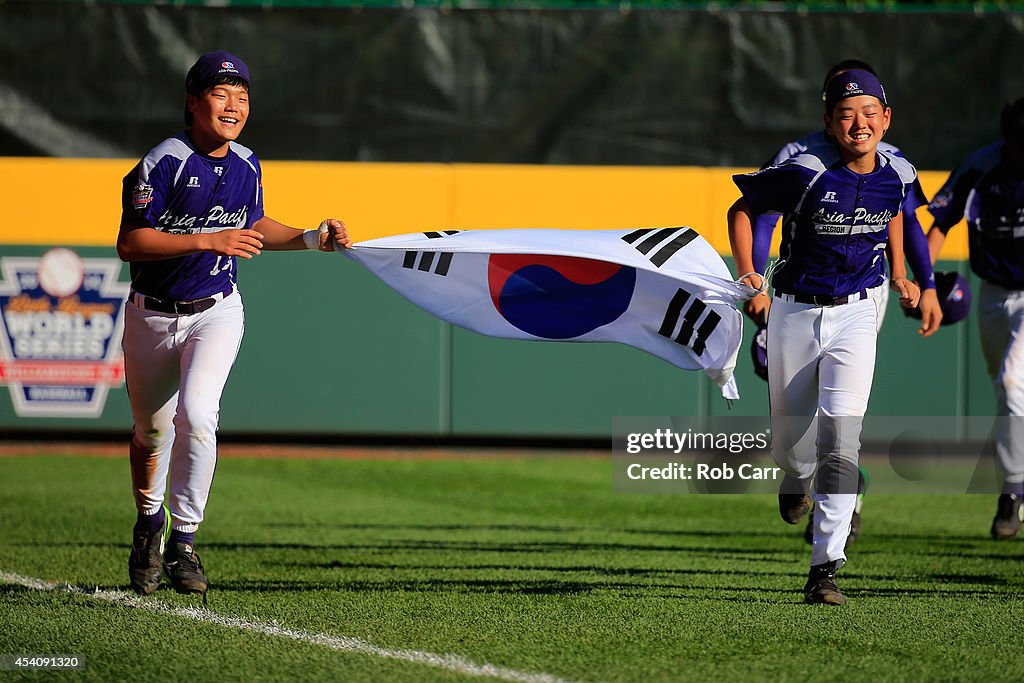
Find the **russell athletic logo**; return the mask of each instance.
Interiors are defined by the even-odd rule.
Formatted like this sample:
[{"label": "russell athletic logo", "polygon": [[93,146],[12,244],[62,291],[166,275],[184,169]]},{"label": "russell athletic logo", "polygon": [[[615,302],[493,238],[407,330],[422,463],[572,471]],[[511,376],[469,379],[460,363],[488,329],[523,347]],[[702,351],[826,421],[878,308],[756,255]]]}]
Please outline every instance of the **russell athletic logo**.
[{"label": "russell athletic logo", "polygon": [[109,387],[123,384],[124,372],[120,344],[124,324],[123,315],[129,284],[117,281],[122,266],[118,259],[83,259],[71,249],[51,249],[40,257],[2,257],[0,262],[0,384],[8,385],[16,415],[27,417],[99,417],[102,413]]},{"label": "russell athletic logo", "polygon": [[618,319],[629,308],[636,282],[636,269],[603,261],[564,256],[506,254],[492,254],[488,263],[488,285],[494,307],[504,319],[523,332],[545,339],[569,339],[581,336]]}]

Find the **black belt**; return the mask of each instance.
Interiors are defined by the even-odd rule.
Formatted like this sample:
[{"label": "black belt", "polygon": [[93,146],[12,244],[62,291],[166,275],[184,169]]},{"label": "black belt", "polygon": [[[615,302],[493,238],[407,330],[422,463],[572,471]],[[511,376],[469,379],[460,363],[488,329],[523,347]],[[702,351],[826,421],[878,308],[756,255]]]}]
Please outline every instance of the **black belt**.
[{"label": "black belt", "polygon": [[144,295],[134,290],[130,293],[131,299],[140,307],[148,310],[176,315],[191,315],[205,311],[211,308],[219,301],[231,293],[232,288],[208,297],[186,301],[180,301],[164,300]]},{"label": "black belt", "polygon": [[866,288],[847,296],[836,297],[812,295],[788,294],[776,292],[775,296],[786,301],[809,305],[822,306],[837,306],[856,302],[868,298],[868,293]]}]

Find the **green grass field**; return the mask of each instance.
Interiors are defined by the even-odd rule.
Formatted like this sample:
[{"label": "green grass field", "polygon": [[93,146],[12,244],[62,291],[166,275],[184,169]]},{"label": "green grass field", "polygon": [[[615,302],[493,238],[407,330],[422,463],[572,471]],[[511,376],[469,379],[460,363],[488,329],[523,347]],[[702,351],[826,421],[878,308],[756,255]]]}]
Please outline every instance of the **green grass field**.
[{"label": "green grass field", "polygon": [[[0,457],[0,654],[80,654],[88,658],[85,670],[55,674],[1,671],[0,678],[162,681],[187,680],[468,681],[489,666],[505,680],[540,681],[841,680],[1019,680],[1024,663],[1024,541],[994,542],[987,537],[995,496],[867,496],[863,534],[839,580],[851,603],[839,609],[801,604],[809,551],[799,529],[779,521],[773,495],[625,495],[612,492],[610,458],[600,455],[462,453],[453,458],[275,459],[222,458],[197,546],[211,581],[208,606],[165,588],[145,600],[127,596],[126,563],[133,515],[127,458],[78,457],[63,454]],[[43,590],[34,580],[73,585],[75,590]]]}]

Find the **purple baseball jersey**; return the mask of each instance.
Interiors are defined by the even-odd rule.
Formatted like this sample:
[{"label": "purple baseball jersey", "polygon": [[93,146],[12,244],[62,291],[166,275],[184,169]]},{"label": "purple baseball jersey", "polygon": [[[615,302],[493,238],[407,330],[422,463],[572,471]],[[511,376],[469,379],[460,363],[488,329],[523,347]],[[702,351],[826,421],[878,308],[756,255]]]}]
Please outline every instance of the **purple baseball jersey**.
[{"label": "purple baseball jersey", "polygon": [[1024,290],[1024,178],[1004,161],[1004,143],[998,142],[976,150],[964,159],[954,170],[928,207],[935,220],[935,226],[946,233],[963,218],[967,220],[971,269],[982,279],[1009,290]]},{"label": "purple baseball jersey", "polygon": [[[186,134],[182,132],[158,144],[124,177],[122,195],[122,229],[150,227],[169,234],[192,234],[214,232],[230,229],[248,229],[264,215],[260,163],[251,150],[234,142],[230,143],[228,154],[221,158],[207,156],[197,152]],[[232,290],[236,281],[236,258],[200,252],[180,257],[130,264],[132,287],[140,293],[165,300],[188,301]]]},{"label": "purple baseball jersey", "polygon": [[[919,181],[915,181],[913,191],[907,194],[902,207],[904,219],[904,246],[905,256],[922,288],[934,288],[934,277],[926,238],[916,214],[916,208],[927,205],[927,200]],[[752,250],[753,264],[757,272],[764,273],[767,265],[772,235],[778,221],[777,214],[761,214],[753,217],[752,226],[753,245]],[[825,133],[823,128],[782,146],[762,168],[779,165],[788,159],[809,149],[835,143]],[[879,142],[878,151],[906,158],[898,147],[885,142]]]},{"label": "purple baseball jersey", "polygon": [[885,249],[888,238],[888,224],[900,211],[906,197],[913,189],[917,174],[910,161],[879,149],[877,169],[869,174],[858,174],[845,167],[834,144],[811,149],[782,163],[754,173],[732,176],[753,214],[778,213],[783,214],[783,235],[779,255],[786,263],[775,272],[773,285],[777,291],[790,294],[841,297],[885,283]]}]

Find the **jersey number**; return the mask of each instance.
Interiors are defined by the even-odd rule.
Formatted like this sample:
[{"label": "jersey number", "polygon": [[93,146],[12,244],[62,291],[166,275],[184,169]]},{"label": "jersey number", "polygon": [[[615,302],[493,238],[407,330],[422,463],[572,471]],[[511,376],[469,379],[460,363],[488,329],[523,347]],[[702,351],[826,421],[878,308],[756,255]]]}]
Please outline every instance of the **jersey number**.
[{"label": "jersey number", "polygon": [[232,258],[218,255],[215,264],[208,275],[215,276],[219,273],[225,271],[230,270],[232,266]]}]

